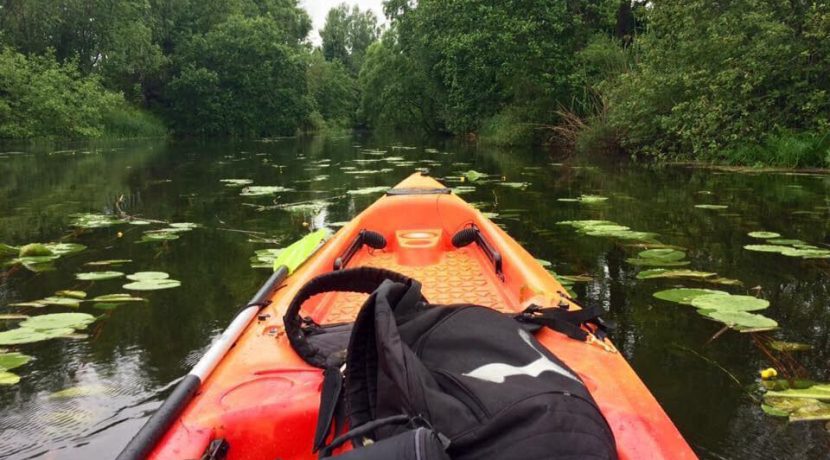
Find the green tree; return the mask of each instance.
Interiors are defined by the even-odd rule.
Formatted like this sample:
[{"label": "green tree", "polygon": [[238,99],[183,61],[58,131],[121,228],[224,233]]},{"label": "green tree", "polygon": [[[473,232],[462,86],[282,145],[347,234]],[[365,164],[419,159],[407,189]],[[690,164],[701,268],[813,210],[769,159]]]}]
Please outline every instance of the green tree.
[{"label": "green tree", "polygon": [[609,120],[620,134],[623,145],[630,151],[656,155],[718,156],[722,152],[745,144],[762,143],[767,136],[790,132],[814,131],[826,132],[830,125],[830,47],[830,6],[823,2],[780,2],[769,0],[739,0],[714,4],[704,0],[665,0],[654,3],[648,10],[648,32],[640,36],[635,45],[638,64],[631,72],[608,80],[603,86],[609,101]]},{"label": "green tree", "polygon": [[178,58],[181,70],[172,80],[168,89],[168,101],[171,121],[175,130],[181,134],[249,136],[262,136],[292,134],[308,116],[309,108],[306,98],[305,63],[294,32],[284,30],[276,20],[263,16],[252,18],[232,15],[228,20],[202,35],[195,35],[182,49]]},{"label": "green tree", "polygon": [[307,71],[308,91],[313,104],[313,110],[325,121],[328,126],[344,128],[354,126],[359,96],[359,91],[356,80],[340,61],[325,61],[321,51],[316,50],[310,54]]},{"label": "green tree", "polygon": [[0,101],[0,138],[63,137],[69,138],[90,137],[99,137],[105,134],[106,117],[110,113],[123,107],[124,101],[120,94],[105,90],[97,76],[82,76],[74,62],[59,64],[51,54],[29,57],[4,47],[0,53]]},{"label": "green tree", "polygon": [[379,38],[379,29],[377,22],[377,18],[371,10],[361,11],[356,5],[350,9],[345,2],[329,10],[324,28],[319,32],[322,39],[322,49],[326,60],[332,61],[337,60],[344,64],[355,76],[362,66],[365,55],[369,46]]}]

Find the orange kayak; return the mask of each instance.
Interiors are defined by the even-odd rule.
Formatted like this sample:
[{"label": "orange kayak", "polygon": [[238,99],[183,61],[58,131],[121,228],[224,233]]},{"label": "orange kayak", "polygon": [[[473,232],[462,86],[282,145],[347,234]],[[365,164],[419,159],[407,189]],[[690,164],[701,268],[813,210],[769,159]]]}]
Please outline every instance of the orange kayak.
[{"label": "orange kayak", "polygon": [[[482,214],[435,180],[417,173],[403,181],[341,229],[273,293],[269,293],[270,301],[246,326],[243,333],[212,370],[193,389],[188,402],[146,451],[152,459],[197,459],[224,439],[227,459],[313,459],[312,448],[323,376],[320,370],[305,363],[293,350],[284,332],[283,315],[296,292],[313,277],[331,271],[338,259],[349,267],[369,266],[390,269],[422,282],[424,296],[432,303],[449,304],[464,302],[488,306],[503,312],[520,313],[531,303],[551,308],[566,300],[560,293],[566,292],[560,283],[514,240]],[[619,352],[608,342],[582,342],[546,329],[537,334],[540,342],[580,375],[613,430],[620,459],[672,458],[697,458],[662,408]],[[305,303],[302,314],[321,324],[352,322],[366,296],[354,293],[326,293]],[[451,243],[452,235],[473,223],[501,257],[499,274],[494,268],[494,261],[479,244],[456,248]],[[388,243],[382,251],[363,246],[349,258],[343,258],[360,232],[366,229],[382,234]]]}]

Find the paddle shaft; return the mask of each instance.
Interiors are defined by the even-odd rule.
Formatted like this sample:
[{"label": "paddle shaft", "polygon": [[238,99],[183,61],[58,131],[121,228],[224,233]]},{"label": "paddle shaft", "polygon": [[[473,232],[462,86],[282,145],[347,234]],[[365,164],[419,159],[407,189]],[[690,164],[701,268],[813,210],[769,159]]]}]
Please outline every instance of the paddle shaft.
[{"label": "paddle shaft", "polygon": [[280,266],[263,285],[244,310],[240,311],[229,326],[178,385],[170,395],[120,453],[116,460],[143,460],[148,456],[194,396],[196,392],[248,326],[261,309],[263,304],[268,301],[274,291],[289,275],[287,266]]}]

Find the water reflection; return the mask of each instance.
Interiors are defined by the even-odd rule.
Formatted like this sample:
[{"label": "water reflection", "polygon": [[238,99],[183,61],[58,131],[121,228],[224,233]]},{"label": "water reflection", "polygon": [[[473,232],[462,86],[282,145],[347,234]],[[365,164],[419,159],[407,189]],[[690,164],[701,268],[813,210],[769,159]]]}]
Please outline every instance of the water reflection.
[{"label": "water reflection", "polygon": [[[180,288],[146,293],[149,303],[125,304],[112,311],[96,310],[86,303],[79,310],[102,316],[81,340],[63,339],[16,347],[36,359],[15,371],[23,378],[16,386],[0,387],[0,456],[64,458],[112,457],[176,381],[268,274],[249,266],[254,252],[301,236],[309,228],[348,220],[377,198],[377,193],[349,194],[354,190],[392,185],[420,167],[453,184],[475,187],[463,197],[496,216],[495,220],[539,258],[549,260],[557,274],[589,274],[594,280],[574,285],[581,300],[603,304],[617,325],[613,340],[699,453],[705,458],[818,458],[827,455],[828,433],[820,423],[792,424],[765,416],[748,392],[766,362],[746,335],[730,332],[709,343],[720,327],[683,306],[667,304],[651,297],[653,292],[675,286],[707,286],[693,281],[635,279],[639,269],[624,262],[642,249],[625,242],[585,236],[556,221],[600,218],[659,235],[660,242],[686,248],[690,269],[710,271],[743,281],[743,287],[716,287],[740,294],[756,286],[773,305],[765,313],[783,325],[774,337],[810,343],[815,349],[798,357],[817,380],[830,380],[830,325],[828,262],[744,251],[749,231],[766,230],[826,247],[830,178],[813,175],[727,173],[681,167],[653,167],[603,159],[552,160],[548,152],[468,146],[450,141],[360,137],[287,139],[270,142],[186,143],[135,142],[75,148],[29,147],[0,155],[0,242],[15,244],[64,240],[88,245],[87,251],[57,260],[56,271],[38,274],[19,269],[0,277],[0,305],[45,297],[60,289],[83,289],[94,295],[122,292],[122,280],[82,283],[73,278],[86,262],[104,259],[132,259],[121,271],[164,271],[183,283]],[[172,222],[195,222],[203,225],[174,241],[137,244],[146,228],[127,225],[80,231],[69,226],[71,213],[83,212],[111,213],[119,196],[127,214]],[[529,183],[525,190],[485,183],[461,183],[453,178],[470,169],[494,175],[500,181]],[[222,179],[249,179],[256,185],[293,189],[262,196],[241,196],[241,187],[227,187]],[[556,201],[585,194],[609,197],[607,201],[590,205]],[[7,309],[33,315],[66,310],[50,306],[43,309]],[[705,203],[725,204],[726,210],[694,208]],[[76,388],[60,397],[54,393]],[[724,369],[740,381],[738,386]]]}]

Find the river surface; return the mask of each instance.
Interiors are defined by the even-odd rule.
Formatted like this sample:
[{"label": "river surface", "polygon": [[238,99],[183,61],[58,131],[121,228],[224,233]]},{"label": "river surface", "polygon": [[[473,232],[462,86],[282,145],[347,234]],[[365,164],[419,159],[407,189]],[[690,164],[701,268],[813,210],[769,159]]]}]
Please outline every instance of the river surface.
[{"label": "river surface", "polygon": [[[764,297],[773,305],[763,313],[781,323],[772,338],[808,343],[812,350],[791,355],[813,380],[830,381],[830,265],[826,259],[805,259],[745,250],[744,245],[758,243],[747,232],[765,230],[830,248],[830,176],[786,173],[726,172],[679,166],[656,166],[604,159],[558,159],[546,151],[473,147],[452,141],[417,141],[356,136],[247,142],[170,143],[162,141],[134,141],[104,145],[3,147],[0,154],[0,242],[17,246],[33,242],[79,243],[87,248],[54,261],[52,270],[33,272],[18,264],[0,270],[0,314],[19,313],[29,315],[77,311],[101,317],[80,334],[29,344],[0,347],[33,356],[30,362],[13,370],[22,379],[16,385],[0,386],[0,458],[112,458],[230,321],[238,306],[250,298],[269,273],[250,265],[256,250],[279,247],[303,235],[308,227],[337,226],[361,211],[381,195],[347,193],[369,187],[391,186],[420,167],[467,190],[463,197],[490,215],[539,259],[547,260],[557,273],[588,275],[593,280],[572,287],[580,300],[602,304],[616,324],[613,340],[700,456],[713,459],[830,458],[830,427],[823,422],[792,423],[763,414],[758,400],[759,371],[771,365],[749,335],[729,331],[712,340],[721,326],[696,314],[693,308],[654,299],[653,292],[675,286],[704,287]],[[643,249],[632,242],[588,236],[556,222],[579,219],[602,219],[656,234],[661,243],[685,248],[691,269],[713,272],[742,284],[725,286],[690,280],[635,278],[643,268],[625,262]],[[7,304],[37,300],[67,289],[85,291],[89,297],[123,292],[124,278],[91,282],[75,280],[76,273],[96,270],[88,262],[127,258],[130,262],[102,269],[125,272],[164,271],[182,286],[158,291],[128,291],[148,299],[103,311],[84,301],[80,307],[11,307]],[[112,214],[119,211],[149,220],[148,225],[119,224],[90,230],[72,227],[74,213]],[[175,234],[177,239],[141,242],[146,233],[167,226],[155,221],[196,223],[201,227]],[[259,186],[281,186],[292,190],[269,195],[241,196],[243,188],[222,179],[247,179]],[[456,177],[468,169],[490,174],[494,181],[461,184]],[[595,203],[556,201],[586,194],[609,198]],[[0,330],[18,327],[15,321],[0,320]],[[720,209],[698,208],[699,203],[728,206]]]}]

